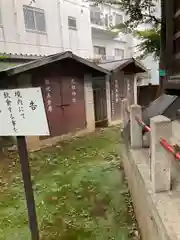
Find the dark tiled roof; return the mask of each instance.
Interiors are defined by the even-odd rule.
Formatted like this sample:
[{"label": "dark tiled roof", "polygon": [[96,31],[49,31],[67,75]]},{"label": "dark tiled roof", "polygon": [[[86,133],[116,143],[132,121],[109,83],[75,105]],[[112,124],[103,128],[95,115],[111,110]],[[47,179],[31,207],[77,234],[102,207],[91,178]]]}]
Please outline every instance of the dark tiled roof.
[{"label": "dark tiled roof", "polygon": [[105,74],[110,74],[110,72],[104,68],[103,68],[100,66],[76,55],[69,51],[61,53],[60,53],[44,57],[31,62],[12,67],[7,68],[0,71],[0,77],[3,76],[10,76],[23,72],[34,69],[39,67],[44,66],[51,63],[60,61],[64,59],[72,59],[85,65],[89,67]]},{"label": "dark tiled roof", "polygon": [[107,61],[103,63],[101,63],[98,65],[105,69],[109,71],[112,71],[118,68],[124,70],[122,69],[128,66],[128,65],[133,63],[134,65],[142,70],[141,72],[146,72],[148,71],[145,66],[133,58],[129,58],[120,60],[112,61],[108,61],[107,63]]},{"label": "dark tiled roof", "polygon": [[31,60],[35,60],[46,56],[48,55],[44,55],[28,54],[24,54],[12,53],[0,52],[0,56],[3,58],[4,56],[4,59],[20,59]]}]

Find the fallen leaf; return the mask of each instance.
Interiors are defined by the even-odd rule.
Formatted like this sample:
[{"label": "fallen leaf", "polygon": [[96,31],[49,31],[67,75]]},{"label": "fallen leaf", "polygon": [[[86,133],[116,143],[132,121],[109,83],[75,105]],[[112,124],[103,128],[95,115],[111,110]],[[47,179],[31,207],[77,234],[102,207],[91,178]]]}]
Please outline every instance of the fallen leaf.
[{"label": "fallen leaf", "polygon": [[58,197],[56,196],[52,196],[52,200],[55,201],[57,201]]}]

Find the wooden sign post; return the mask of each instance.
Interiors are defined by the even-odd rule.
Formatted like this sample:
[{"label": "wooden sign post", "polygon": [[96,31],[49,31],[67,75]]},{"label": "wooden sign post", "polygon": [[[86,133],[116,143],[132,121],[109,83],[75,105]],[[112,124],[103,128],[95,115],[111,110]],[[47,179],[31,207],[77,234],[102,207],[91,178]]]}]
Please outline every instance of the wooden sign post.
[{"label": "wooden sign post", "polygon": [[22,176],[23,180],[28,212],[29,223],[29,227],[31,232],[31,240],[39,240],[39,233],[36,213],[31,176],[28,157],[28,153],[25,136],[44,136],[49,135],[49,129],[46,115],[42,95],[40,88],[27,88],[24,89],[0,90],[0,100],[1,104],[0,109],[0,136],[16,136],[20,159]]},{"label": "wooden sign post", "polygon": [[18,136],[17,139],[17,143],[19,152],[19,156],[21,165],[21,169],[24,186],[25,193],[26,197],[27,207],[28,211],[29,225],[32,237],[32,240],[39,240],[39,233],[37,219],[35,206],[35,202],[33,193],[33,189],[32,185],[31,176],[28,158],[28,153],[26,144],[26,140],[24,136]]}]

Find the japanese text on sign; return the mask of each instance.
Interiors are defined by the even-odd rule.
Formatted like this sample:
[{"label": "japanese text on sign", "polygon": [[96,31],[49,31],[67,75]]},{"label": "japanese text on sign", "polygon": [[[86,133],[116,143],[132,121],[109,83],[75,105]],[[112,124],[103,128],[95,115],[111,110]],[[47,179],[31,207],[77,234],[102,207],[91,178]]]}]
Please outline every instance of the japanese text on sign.
[{"label": "japanese text on sign", "polygon": [[74,79],[71,80],[72,96],[72,102],[75,103],[76,103],[76,94],[77,96],[76,87],[76,83]]},{"label": "japanese text on sign", "polygon": [[45,94],[46,96],[45,97],[47,110],[48,112],[52,112],[53,111],[52,102],[52,91],[51,87],[50,82],[47,78],[45,81]]},{"label": "japanese text on sign", "polygon": [[115,116],[115,109],[114,96],[114,92],[112,89],[111,94],[111,99],[112,107],[111,105],[112,109],[111,107],[112,115],[113,116]]},{"label": "japanese text on sign", "polygon": [[49,130],[43,102],[41,90],[40,88],[29,88],[25,89],[0,90],[0,103],[1,101],[0,110],[0,136],[34,136],[49,135]]},{"label": "japanese text on sign", "polygon": [[115,100],[117,104],[119,101],[119,89],[118,80],[115,80]]}]

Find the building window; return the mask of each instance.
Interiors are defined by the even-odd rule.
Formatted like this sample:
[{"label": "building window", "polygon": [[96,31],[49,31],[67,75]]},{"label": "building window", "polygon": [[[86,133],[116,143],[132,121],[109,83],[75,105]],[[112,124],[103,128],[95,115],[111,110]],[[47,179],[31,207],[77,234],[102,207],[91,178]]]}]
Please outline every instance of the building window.
[{"label": "building window", "polygon": [[91,22],[92,24],[101,25],[99,26],[103,25],[101,17],[101,14],[100,9],[95,9],[97,10],[91,10],[90,13]]},{"label": "building window", "polygon": [[106,48],[104,47],[98,46],[94,46],[94,53],[95,55],[106,56]]},{"label": "building window", "polygon": [[119,24],[123,23],[123,16],[119,14],[116,14],[115,17],[115,25],[119,25]]},{"label": "building window", "polygon": [[41,32],[45,33],[46,31],[45,13],[44,10],[35,8],[34,7],[24,6],[23,7],[25,23],[25,26],[26,30],[34,31],[37,32]]},{"label": "building window", "polygon": [[108,27],[109,23],[108,18],[108,14],[105,14],[105,26]]},{"label": "building window", "polygon": [[68,27],[71,29],[77,29],[76,20],[76,18],[72,17],[69,16],[68,19]]},{"label": "building window", "polygon": [[115,48],[115,57],[118,57],[122,59],[124,58],[124,50],[122,49]]}]

